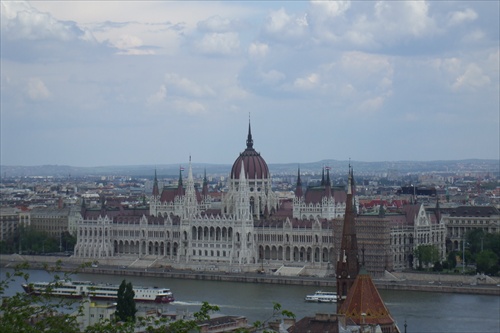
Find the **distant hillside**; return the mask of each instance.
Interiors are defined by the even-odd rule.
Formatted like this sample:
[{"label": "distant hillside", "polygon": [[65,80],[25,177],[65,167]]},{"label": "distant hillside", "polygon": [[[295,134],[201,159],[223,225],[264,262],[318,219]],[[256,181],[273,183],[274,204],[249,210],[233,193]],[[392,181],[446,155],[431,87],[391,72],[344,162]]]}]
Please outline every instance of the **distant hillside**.
[{"label": "distant hillside", "polygon": [[[144,165],[120,166],[79,167],[59,165],[23,166],[14,166],[0,165],[1,177],[38,176],[51,176],[56,177],[109,175],[143,177],[153,177],[156,168],[158,176],[178,176],[180,164],[167,164],[165,165]],[[350,161],[358,174],[393,173],[401,174],[427,172],[487,172],[498,175],[499,171],[499,160],[469,159],[467,160],[441,161],[396,161],[372,162]],[[332,174],[342,174],[347,172],[349,161],[341,161],[329,159],[316,162],[302,163],[268,164],[272,175],[289,174],[295,174],[299,165],[302,172],[320,172],[323,166],[330,166]],[[193,167],[193,173],[200,175],[206,170],[207,174],[228,177],[231,168],[230,164],[211,164],[195,163]]]}]

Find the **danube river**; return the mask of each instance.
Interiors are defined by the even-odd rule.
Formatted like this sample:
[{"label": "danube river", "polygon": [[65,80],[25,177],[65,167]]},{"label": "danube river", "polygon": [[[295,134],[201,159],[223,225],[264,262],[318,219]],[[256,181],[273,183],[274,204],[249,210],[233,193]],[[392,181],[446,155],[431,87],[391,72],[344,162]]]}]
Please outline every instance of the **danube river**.
[{"label": "danube river", "polygon": [[[318,313],[333,313],[336,309],[335,304],[304,303],[304,295],[315,292],[315,287],[303,286],[247,283],[208,281],[128,276],[125,278],[134,285],[166,287],[172,290],[176,299],[174,303],[162,306],[164,312],[174,312],[178,309],[186,309],[192,312],[197,311],[203,301],[219,306],[221,314],[246,316],[249,322],[266,320],[272,312],[273,302],[281,303],[282,307],[295,313],[298,319]],[[407,332],[422,333],[427,332],[452,333],[496,333],[500,332],[500,297],[479,295],[380,290],[382,297],[402,332],[404,332],[404,323],[407,322]],[[86,280],[119,284],[124,277],[113,275],[100,275],[80,273],[72,276],[72,280]],[[51,281],[51,276],[44,271],[30,270],[30,281]],[[20,281],[11,285],[5,294],[10,295],[16,292],[22,292]],[[3,280],[7,269],[3,268],[0,275]]]}]

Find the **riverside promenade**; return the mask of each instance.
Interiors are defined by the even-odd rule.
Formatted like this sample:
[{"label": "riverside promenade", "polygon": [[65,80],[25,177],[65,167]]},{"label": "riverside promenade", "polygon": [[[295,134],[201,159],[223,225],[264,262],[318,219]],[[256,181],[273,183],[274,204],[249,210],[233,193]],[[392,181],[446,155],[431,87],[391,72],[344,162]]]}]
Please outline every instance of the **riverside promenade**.
[{"label": "riverside promenade", "polygon": [[[59,261],[60,267],[59,271],[71,273],[104,274],[127,276],[136,276],[217,281],[239,282],[244,283],[259,283],[289,285],[298,285],[322,287],[336,287],[336,280],[332,277],[316,277],[303,275],[299,276],[288,276],[272,274],[260,274],[256,272],[232,273],[227,273],[211,271],[197,271],[186,269],[175,269],[171,267],[135,267],[128,261],[118,259],[114,261],[108,261],[92,267],[89,260],[84,261],[70,257],[44,256],[0,255],[0,268],[12,268],[21,263],[27,263],[30,269],[41,269],[55,267]],[[386,272],[385,276],[374,280],[377,288],[388,290],[437,292],[500,296],[500,278],[480,275],[435,274],[415,272]],[[90,263],[85,267],[80,266],[85,262]]]}]

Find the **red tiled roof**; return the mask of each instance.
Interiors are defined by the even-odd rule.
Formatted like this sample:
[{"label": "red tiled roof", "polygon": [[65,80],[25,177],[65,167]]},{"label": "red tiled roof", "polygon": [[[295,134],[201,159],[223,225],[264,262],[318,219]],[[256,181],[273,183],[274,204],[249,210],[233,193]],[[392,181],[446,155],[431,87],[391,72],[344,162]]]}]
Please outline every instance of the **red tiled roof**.
[{"label": "red tiled roof", "polygon": [[358,325],[367,324],[381,325],[383,332],[399,332],[395,323],[380,295],[369,274],[362,268],[349,291],[346,298],[338,312],[338,313],[346,316],[346,319],[350,319]]}]

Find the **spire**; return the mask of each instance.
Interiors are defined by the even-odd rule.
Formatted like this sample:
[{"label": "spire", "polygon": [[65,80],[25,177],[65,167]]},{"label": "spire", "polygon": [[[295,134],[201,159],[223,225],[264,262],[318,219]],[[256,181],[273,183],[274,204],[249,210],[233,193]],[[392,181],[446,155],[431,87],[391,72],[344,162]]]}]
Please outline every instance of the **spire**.
[{"label": "spire", "polygon": [[253,149],[253,141],[251,132],[250,115],[249,117],[249,121],[248,134],[246,143],[247,145],[247,149]]},{"label": "spire", "polygon": [[326,181],[325,185],[330,186],[331,186],[330,176],[329,173],[330,167],[326,167],[327,172]]},{"label": "spire", "polygon": [[295,193],[295,196],[299,198],[303,196],[302,187],[302,183],[300,175],[300,165],[298,168],[297,181]]},{"label": "spire", "polygon": [[324,171],[325,169],[323,166],[322,171],[321,187],[322,186],[326,185],[325,184],[325,175]]},{"label": "spire", "polygon": [[188,181],[193,180],[192,169],[191,160],[191,156],[189,156],[189,161],[188,176]]},{"label": "spire", "polygon": [[208,182],[206,174],[206,168],[204,171],[203,185],[202,188],[202,194],[203,196],[207,196],[208,194]]},{"label": "spire", "polygon": [[184,195],[183,185],[182,176],[183,167],[181,166],[180,165],[179,172],[179,178],[178,182],[177,195],[181,196]]},{"label": "spire", "polygon": [[154,183],[153,187],[153,191],[152,193],[154,197],[159,196],[159,192],[157,176],[157,171],[155,167]]},{"label": "spire", "polygon": [[441,219],[441,213],[439,201],[439,197],[437,197],[436,201],[435,214],[438,225],[439,224]]},{"label": "spire", "polygon": [[342,304],[346,297],[359,271],[359,265],[357,239],[355,221],[356,214],[354,206],[353,189],[353,170],[349,164],[348,188],[342,235],[339,259],[337,263],[337,292],[339,296],[337,306],[337,310],[341,309]]},{"label": "spire", "polygon": [[330,177],[329,173],[330,167],[326,167],[327,173],[325,184],[325,196],[327,197],[331,197],[332,193],[331,192],[331,186]]}]

